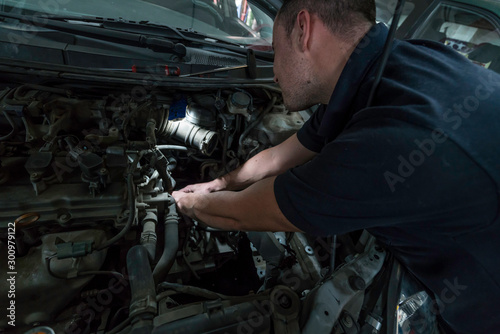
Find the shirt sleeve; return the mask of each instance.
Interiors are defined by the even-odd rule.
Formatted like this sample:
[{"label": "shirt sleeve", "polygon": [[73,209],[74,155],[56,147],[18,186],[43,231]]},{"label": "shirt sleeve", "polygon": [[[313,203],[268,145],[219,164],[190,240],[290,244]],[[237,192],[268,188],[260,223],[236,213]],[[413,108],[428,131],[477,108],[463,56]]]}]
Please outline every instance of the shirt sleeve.
[{"label": "shirt sleeve", "polygon": [[310,150],[314,152],[319,153],[325,144],[325,138],[318,135],[318,130],[320,126],[321,122],[326,110],[326,105],[321,105],[311,116],[297,133],[297,137],[300,143],[305,147]]},{"label": "shirt sleeve", "polygon": [[[495,195],[495,190],[488,176],[450,140],[432,135],[431,130],[394,120],[362,121],[346,130],[333,141],[327,144],[315,158],[303,165],[292,169],[276,178],[274,188],[277,203],[283,213],[291,223],[306,233],[318,235],[340,234],[361,229],[399,224],[411,224],[435,220],[442,216],[456,215],[469,216],[477,213],[483,200]],[[462,189],[462,184],[468,184],[467,192]],[[456,225],[450,228],[458,230]]]}]

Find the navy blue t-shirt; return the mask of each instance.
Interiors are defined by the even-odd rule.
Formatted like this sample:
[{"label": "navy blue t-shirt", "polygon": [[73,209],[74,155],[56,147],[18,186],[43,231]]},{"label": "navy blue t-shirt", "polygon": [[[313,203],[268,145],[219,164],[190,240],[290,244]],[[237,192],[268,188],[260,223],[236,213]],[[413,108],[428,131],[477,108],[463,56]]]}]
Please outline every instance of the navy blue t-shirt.
[{"label": "navy blue t-shirt", "polygon": [[395,41],[377,93],[371,106],[366,105],[387,32],[385,26],[375,25],[351,56],[339,79],[328,105],[320,107],[297,134],[300,142],[307,148],[319,153],[314,159],[277,177],[274,186],[275,195],[281,211],[295,226],[308,233],[318,235],[340,234],[365,228],[391,250],[401,263],[436,295],[436,310],[456,333],[500,333],[500,221],[499,216],[500,154],[500,75],[475,65],[451,49],[438,43],[423,40]]}]

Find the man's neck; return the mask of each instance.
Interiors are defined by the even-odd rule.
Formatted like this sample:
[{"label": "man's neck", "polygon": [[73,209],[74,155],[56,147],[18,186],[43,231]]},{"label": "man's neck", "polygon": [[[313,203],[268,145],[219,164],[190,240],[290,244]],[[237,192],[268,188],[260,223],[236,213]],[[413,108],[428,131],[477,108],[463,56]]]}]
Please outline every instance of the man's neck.
[{"label": "man's neck", "polygon": [[372,25],[366,24],[355,29],[357,30],[351,32],[351,38],[344,38],[327,31],[321,33],[318,42],[323,46],[317,53],[317,67],[315,69],[321,83],[321,103],[327,104],[328,103],[343,70],[352,54],[361,40],[370,29]]}]

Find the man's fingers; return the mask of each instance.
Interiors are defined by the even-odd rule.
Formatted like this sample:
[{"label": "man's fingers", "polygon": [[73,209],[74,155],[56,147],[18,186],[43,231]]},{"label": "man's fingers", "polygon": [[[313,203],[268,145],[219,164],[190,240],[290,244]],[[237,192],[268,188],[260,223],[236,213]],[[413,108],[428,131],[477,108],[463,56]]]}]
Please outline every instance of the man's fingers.
[{"label": "man's fingers", "polygon": [[183,192],[188,193],[207,193],[211,192],[211,191],[208,185],[203,183],[199,184],[196,184],[188,186],[182,189]]},{"label": "man's fingers", "polygon": [[192,193],[194,192],[193,185],[189,185],[185,187],[178,190],[180,192],[188,193]]},{"label": "man's fingers", "polygon": [[213,182],[204,182],[206,183],[202,183],[192,184],[187,186],[177,191],[181,192],[186,193],[192,193],[207,194],[215,191],[219,191],[215,188],[214,187]]}]

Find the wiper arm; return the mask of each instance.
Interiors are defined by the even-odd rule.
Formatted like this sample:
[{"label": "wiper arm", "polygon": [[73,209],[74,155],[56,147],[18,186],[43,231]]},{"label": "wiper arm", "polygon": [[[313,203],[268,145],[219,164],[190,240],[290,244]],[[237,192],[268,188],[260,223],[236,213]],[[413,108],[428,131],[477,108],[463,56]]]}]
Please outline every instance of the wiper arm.
[{"label": "wiper arm", "polygon": [[[188,30],[180,29],[167,25],[146,21],[133,22],[124,20],[93,18],[95,17],[85,17],[81,18],[63,17],[62,19],[77,21],[89,22],[90,23],[101,22],[103,27],[110,29],[115,29],[125,31],[129,31],[133,29],[138,31],[147,30],[152,34],[161,34],[167,31],[178,35],[181,40],[188,42],[206,45],[218,48],[223,48],[235,52],[244,54],[247,53],[247,49],[242,45],[238,43],[225,40],[212,36],[204,34],[194,30]],[[259,56],[266,58],[270,58],[269,54],[264,52],[256,51]]]},{"label": "wiper arm", "polygon": [[[1,13],[2,16],[19,20],[23,22],[27,22],[32,25],[82,36],[99,39],[122,44],[139,47],[148,48],[156,52],[167,52],[172,53],[182,58],[186,56],[187,51],[185,45],[181,43],[175,43],[165,38],[159,37],[153,37],[138,33],[133,33],[107,29],[104,25],[105,21],[97,18],[81,17],[60,17],[56,16],[50,17],[44,17],[44,20],[26,16],[8,13]],[[82,24],[77,24],[66,22],[67,21],[102,23],[99,26]]]},{"label": "wiper arm", "polygon": [[114,29],[129,30],[131,26],[140,26],[137,28],[144,29],[148,28],[157,33],[160,31],[166,31],[173,32],[179,36],[182,40],[194,43],[220,47],[222,43],[224,48],[238,52],[247,52],[243,45],[233,42],[226,41],[213,36],[206,35],[194,30],[183,30],[183,32],[176,28],[167,25],[146,21],[141,21],[133,24],[129,22],[121,20],[107,20],[103,21],[103,25]]},{"label": "wiper arm", "polygon": [[161,29],[162,33],[166,30],[173,33],[183,39],[187,38],[177,29],[167,25],[161,25],[152,23],[146,20],[142,21],[130,21],[120,18],[117,19],[113,18],[109,18],[95,17],[87,15],[76,16],[58,15],[53,15],[46,17],[49,19],[63,21],[72,21],[72,23],[77,23],[98,26],[106,28],[123,30],[135,33],[143,33],[145,26],[149,28],[150,27],[156,30]]}]

